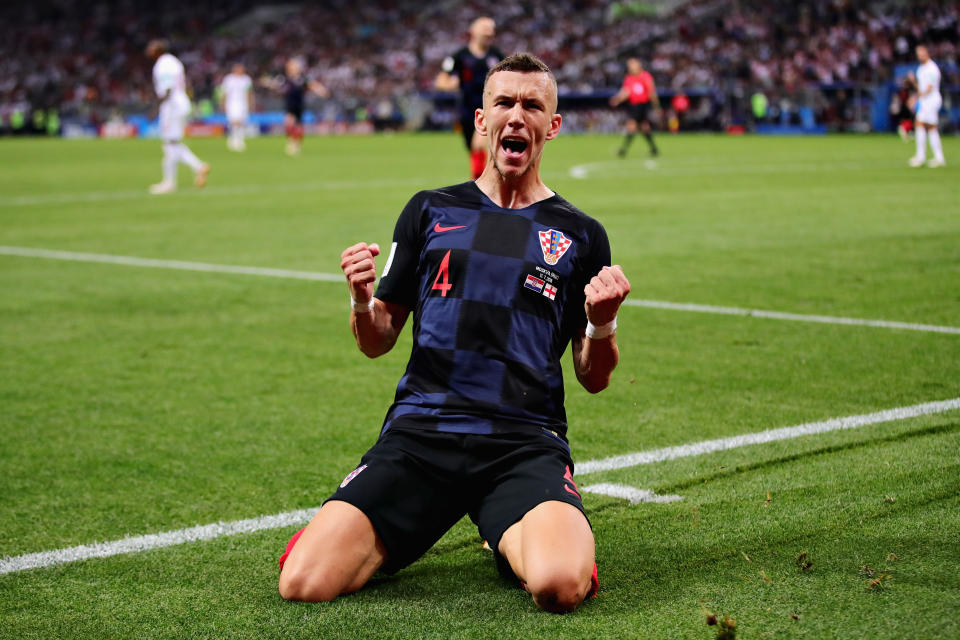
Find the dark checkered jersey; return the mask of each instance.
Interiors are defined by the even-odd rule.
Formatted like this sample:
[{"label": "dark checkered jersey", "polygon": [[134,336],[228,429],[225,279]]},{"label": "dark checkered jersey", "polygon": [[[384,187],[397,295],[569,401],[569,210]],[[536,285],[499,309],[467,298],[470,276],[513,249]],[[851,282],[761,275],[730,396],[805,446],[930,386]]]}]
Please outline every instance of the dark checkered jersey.
[{"label": "dark checkered jersey", "polygon": [[407,428],[478,434],[549,430],[565,440],[567,429],[560,358],[574,334],[586,325],[583,288],[610,260],[609,241],[602,225],[557,195],[521,209],[503,209],[492,202],[472,181],[446,188],[420,192],[409,201],[397,221],[391,250],[375,295],[378,299],[411,308],[413,321],[413,344],[409,362],[382,429]]}]

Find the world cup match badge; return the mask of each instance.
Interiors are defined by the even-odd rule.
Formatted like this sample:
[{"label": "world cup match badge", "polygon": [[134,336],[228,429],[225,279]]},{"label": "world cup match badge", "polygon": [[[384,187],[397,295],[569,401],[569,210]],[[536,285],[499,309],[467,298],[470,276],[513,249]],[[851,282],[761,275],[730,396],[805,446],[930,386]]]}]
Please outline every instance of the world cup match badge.
[{"label": "world cup match badge", "polygon": [[561,232],[553,229],[545,231],[539,231],[539,238],[545,262],[550,265],[555,265],[572,244],[572,240],[568,238]]},{"label": "world cup match badge", "polygon": [[346,487],[354,478],[367,468],[367,464],[365,464],[358,467],[347,475],[339,486],[342,488]]}]

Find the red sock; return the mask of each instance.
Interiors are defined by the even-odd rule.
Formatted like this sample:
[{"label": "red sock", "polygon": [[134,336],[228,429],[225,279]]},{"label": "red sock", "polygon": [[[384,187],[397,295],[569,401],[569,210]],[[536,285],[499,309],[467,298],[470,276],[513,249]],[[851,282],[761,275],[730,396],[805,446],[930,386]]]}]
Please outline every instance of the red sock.
[{"label": "red sock", "polygon": [[486,153],[482,149],[477,151],[472,151],[470,156],[471,160],[471,165],[472,179],[478,179],[485,169],[486,161]]},{"label": "red sock", "polygon": [[299,124],[294,126],[293,137],[298,143],[301,142],[304,136],[304,130],[303,125]]},{"label": "red sock", "polygon": [[294,534],[291,538],[287,544],[285,551],[282,555],[279,560],[279,564],[281,571],[287,558],[302,534],[305,529],[305,527]]},{"label": "red sock", "polygon": [[294,138],[294,133],[296,126],[294,125],[285,124],[284,128],[285,134],[287,138]]}]

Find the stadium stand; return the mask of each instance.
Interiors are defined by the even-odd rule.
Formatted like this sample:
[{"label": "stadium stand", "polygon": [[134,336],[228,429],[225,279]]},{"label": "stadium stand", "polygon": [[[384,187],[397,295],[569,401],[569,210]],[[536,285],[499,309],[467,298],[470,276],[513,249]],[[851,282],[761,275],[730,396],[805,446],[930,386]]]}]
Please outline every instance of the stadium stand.
[{"label": "stadium stand", "polygon": [[[315,116],[322,120],[368,119],[415,128],[440,128],[449,123],[443,112],[453,101],[432,91],[432,81],[443,57],[462,44],[467,23],[479,13],[493,15],[498,25],[497,45],[504,51],[531,50],[555,69],[572,129],[614,130],[619,115],[601,107],[623,78],[622,59],[631,53],[643,56],[667,98],[683,94],[689,106],[676,114],[683,128],[719,129],[734,126],[820,126],[835,130],[874,130],[892,127],[885,109],[903,66],[913,64],[913,44],[927,41],[944,75],[948,101],[957,97],[960,2],[868,2],[860,0],[817,0],[801,3],[778,0],[665,0],[658,2],[591,0],[528,0],[512,3],[448,0],[428,5],[408,0],[349,1],[263,5],[251,0],[170,0],[145,5],[127,0],[74,3],[67,0],[11,1],[0,6],[0,126],[5,133],[54,133],[70,122],[96,126],[151,109],[150,65],[141,52],[147,37],[167,35],[185,64],[200,116],[212,114],[217,83],[232,61],[243,61],[252,77],[278,74],[286,57],[301,56],[335,95]],[[257,98],[262,110],[278,109],[280,99],[265,92]],[[754,108],[759,93],[767,106],[761,115]]]}]

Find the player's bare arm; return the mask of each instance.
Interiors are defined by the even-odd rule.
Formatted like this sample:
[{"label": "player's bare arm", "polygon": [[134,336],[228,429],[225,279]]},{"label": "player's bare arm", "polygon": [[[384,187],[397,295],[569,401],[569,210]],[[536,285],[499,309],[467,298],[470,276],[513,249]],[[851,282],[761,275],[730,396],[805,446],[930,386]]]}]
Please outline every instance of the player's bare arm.
[{"label": "player's bare arm", "polygon": [[280,77],[262,76],[257,82],[258,85],[269,90],[278,92],[283,90],[284,80]]},{"label": "player's bare arm", "polygon": [[310,91],[319,96],[323,98],[328,98],[332,95],[329,90],[325,85],[320,82],[316,80],[310,80],[308,83],[308,87]]},{"label": "player's bare arm", "polygon": [[615,325],[611,326],[623,301],[630,292],[630,284],[619,265],[604,267],[585,287],[585,309],[588,321],[593,327],[594,337],[587,337],[586,331],[582,331],[572,339],[572,352],[576,377],[583,387],[591,393],[596,393],[606,388],[609,384],[612,373],[619,361],[619,352],[616,342]]},{"label": "player's bare arm", "polygon": [[406,307],[382,301],[373,297],[374,285],[376,278],[376,257],[380,252],[379,245],[360,242],[341,252],[341,268],[346,276],[353,304],[350,317],[350,324],[359,349],[370,358],[375,358],[388,352],[394,346],[410,311]]},{"label": "player's bare arm", "polygon": [[628,97],[629,91],[625,88],[623,88],[610,98],[610,105],[615,107],[621,104]]},{"label": "player's bare arm", "polygon": [[438,73],[435,79],[434,85],[437,90],[444,91],[454,91],[458,90],[460,85],[458,76],[442,71]]}]

